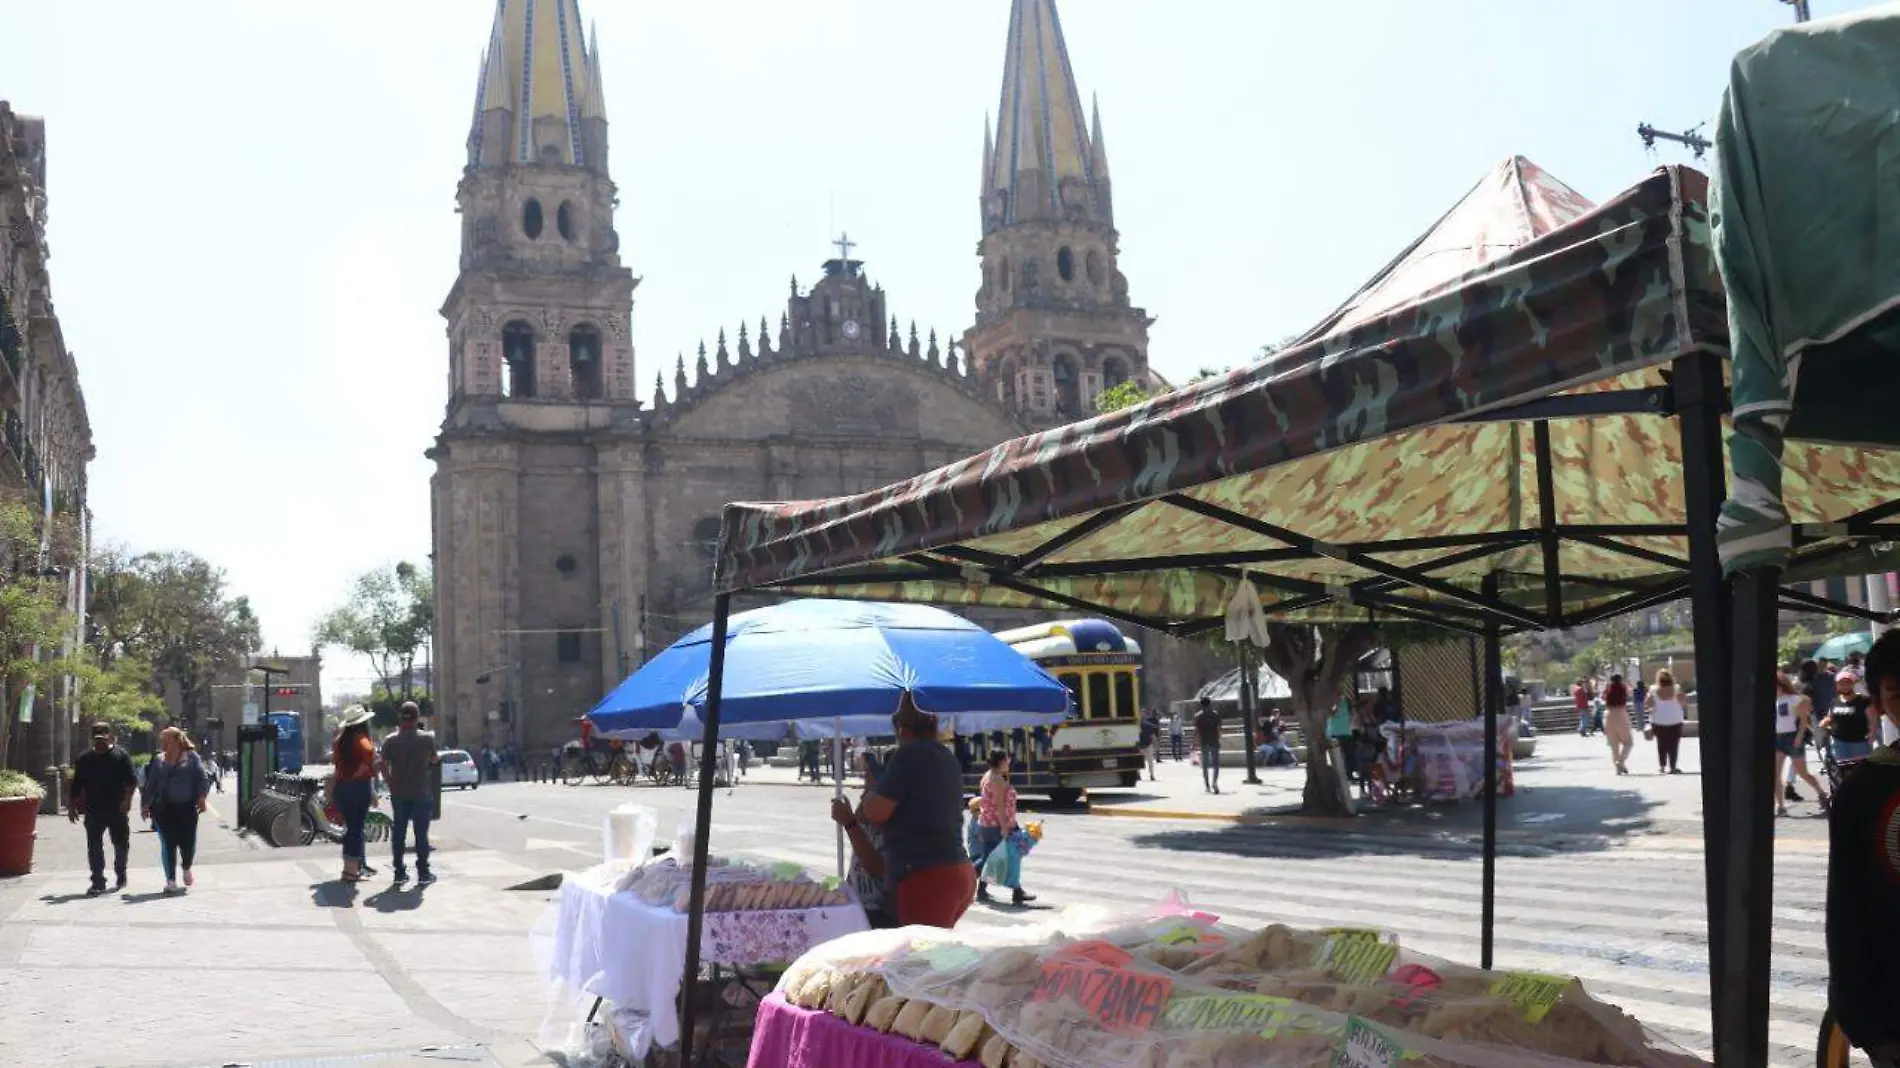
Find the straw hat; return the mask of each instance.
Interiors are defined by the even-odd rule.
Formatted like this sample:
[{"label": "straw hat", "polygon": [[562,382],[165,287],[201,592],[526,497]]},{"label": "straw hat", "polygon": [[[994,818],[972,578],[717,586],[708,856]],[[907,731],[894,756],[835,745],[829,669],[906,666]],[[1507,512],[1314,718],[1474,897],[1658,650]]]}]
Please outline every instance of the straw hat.
[{"label": "straw hat", "polygon": [[351,705],[343,711],[339,727],[345,729],[356,725],[369,723],[373,717],[372,712],[364,706],[358,705]]}]

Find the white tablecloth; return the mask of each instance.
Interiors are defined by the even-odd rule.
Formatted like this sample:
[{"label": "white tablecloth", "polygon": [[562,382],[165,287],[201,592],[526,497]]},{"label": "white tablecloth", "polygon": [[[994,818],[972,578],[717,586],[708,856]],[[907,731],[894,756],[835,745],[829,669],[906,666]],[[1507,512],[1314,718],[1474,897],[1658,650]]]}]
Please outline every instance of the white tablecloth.
[{"label": "white tablecloth", "polygon": [[[614,893],[570,875],[562,884],[548,979],[611,1002],[622,1013],[643,1013],[647,1019],[646,1038],[668,1048],[678,1041],[677,999],[683,980],[688,917],[671,909],[646,905],[629,892]],[[812,947],[869,927],[863,908],[854,901],[848,905],[804,910],[706,913],[700,953],[703,962],[737,966],[790,963]]]}]

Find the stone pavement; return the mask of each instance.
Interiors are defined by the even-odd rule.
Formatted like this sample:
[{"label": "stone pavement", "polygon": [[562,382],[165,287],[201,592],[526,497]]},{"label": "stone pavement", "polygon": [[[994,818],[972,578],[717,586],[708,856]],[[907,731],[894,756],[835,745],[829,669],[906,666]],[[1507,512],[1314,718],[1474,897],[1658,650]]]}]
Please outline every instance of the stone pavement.
[{"label": "stone pavement", "polygon": [[524,936],[551,894],[504,889],[543,873],[445,839],[434,863],[440,882],[424,891],[395,892],[384,878],[350,887],[335,880],[341,863],[335,846],[275,850],[235,834],[225,818],[235,805],[231,794],[212,795],[213,812],[201,818],[196,887],[185,897],[163,898],[156,835],[134,827],[128,891],[89,899],[83,831],[62,817],[41,817],[33,874],[0,882],[0,1064],[116,1068],[284,1063],[319,1064],[333,1057],[382,1068],[450,1063],[507,1066],[548,1063],[527,1041],[539,1028],[544,996]]}]

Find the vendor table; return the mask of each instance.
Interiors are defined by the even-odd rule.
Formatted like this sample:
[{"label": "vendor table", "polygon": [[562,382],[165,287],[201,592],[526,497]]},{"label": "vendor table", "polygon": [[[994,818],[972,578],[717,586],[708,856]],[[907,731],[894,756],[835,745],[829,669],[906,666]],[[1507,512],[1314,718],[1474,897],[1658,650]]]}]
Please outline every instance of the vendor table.
[{"label": "vendor table", "polygon": [[[633,895],[570,877],[562,882],[550,978],[612,1004],[619,1010],[644,1014],[648,1028],[642,1036],[630,1036],[643,1051],[648,1042],[669,1048],[679,1041],[678,999],[683,979],[688,917],[671,909],[647,905]],[[803,910],[706,913],[702,932],[701,960],[708,964],[739,969],[767,964],[789,964],[814,946],[869,927],[863,908],[856,903]]]},{"label": "vendor table", "polygon": [[944,1068],[955,1065],[976,1068],[976,1062],[953,1062],[938,1048],[850,1023],[829,1013],[807,1010],[789,1004],[776,992],[763,1000],[759,1005],[747,1068]]}]

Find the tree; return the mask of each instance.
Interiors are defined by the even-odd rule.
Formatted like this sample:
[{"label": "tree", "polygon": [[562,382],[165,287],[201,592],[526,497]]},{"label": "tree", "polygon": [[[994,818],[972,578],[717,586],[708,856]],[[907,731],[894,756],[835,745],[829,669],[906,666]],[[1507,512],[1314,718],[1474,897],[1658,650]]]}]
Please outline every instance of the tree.
[{"label": "tree", "polygon": [[1095,406],[1098,412],[1111,412],[1142,403],[1152,398],[1153,394],[1149,393],[1133,380],[1126,380],[1099,393],[1095,399]]},{"label": "tree", "polygon": [[1819,643],[1813,634],[1803,624],[1796,624],[1780,637],[1777,647],[1778,665],[1797,665],[1810,654]]},{"label": "tree", "polygon": [[1269,645],[1261,652],[1267,667],[1287,682],[1308,750],[1302,812],[1309,815],[1350,816],[1349,797],[1331,761],[1325,759],[1325,720],[1339,700],[1345,681],[1352,676],[1361,658],[1381,645],[1381,626],[1367,623],[1320,625],[1269,621]]},{"label": "tree", "polygon": [[14,737],[19,704],[29,688],[43,691],[65,673],[55,654],[75,628],[75,621],[66,604],[67,576],[78,559],[78,530],[69,513],[47,513],[43,503],[25,490],[0,490],[0,689],[0,767],[16,755],[7,751],[8,740]]},{"label": "tree", "polygon": [[379,681],[399,679],[401,700],[413,697],[412,677],[415,658],[432,636],[434,598],[431,572],[407,562],[363,573],[354,580],[349,600],[323,616],[315,626],[318,646],[341,646],[369,660]]},{"label": "tree", "polygon": [[148,665],[155,685],[167,680],[177,684],[183,716],[191,723],[208,708],[211,683],[218,671],[246,660],[261,645],[260,625],[246,597],[228,595],[224,573],[193,553],[179,551],[132,554],[121,548],[107,548],[94,555],[91,568],[87,643],[102,672],[125,674],[117,665],[123,657]]}]

